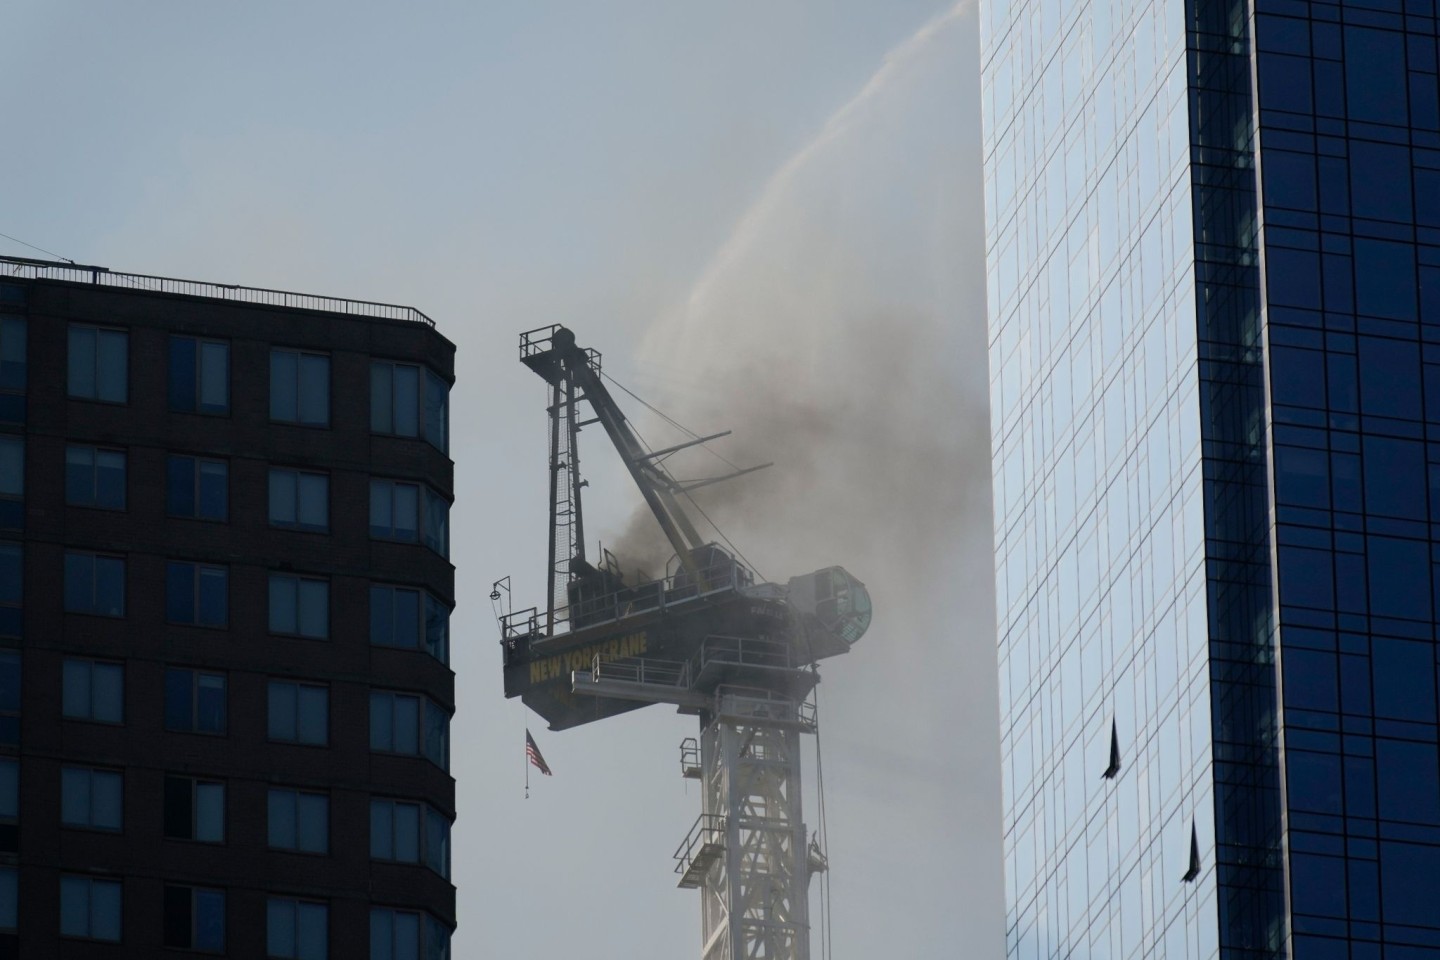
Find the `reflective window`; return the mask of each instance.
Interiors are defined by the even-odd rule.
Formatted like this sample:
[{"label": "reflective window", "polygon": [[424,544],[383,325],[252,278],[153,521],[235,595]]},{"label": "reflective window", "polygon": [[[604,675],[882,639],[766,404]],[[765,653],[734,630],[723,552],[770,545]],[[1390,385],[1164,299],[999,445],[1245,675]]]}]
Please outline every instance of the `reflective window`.
[{"label": "reflective window", "polygon": [[401,801],[373,799],[371,803],[371,859],[423,864],[441,876],[449,877],[449,820],[428,805]]},{"label": "reflective window", "polygon": [[182,668],[166,668],[165,681],[165,725],[167,730],[217,735],[223,735],[226,731],[227,700],[225,675]]},{"label": "reflective window", "polygon": [[221,521],[226,520],[228,508],[228,463],[223,460],[208,459],[182,455],[170,455],[167,461],[167,514],[176,517]]},{"label": "reflective window", "polygon": [[448,633],[449,607],[425,591],[414,588],[374,584],[370,588],[371,619],[370,636],[373,645],[419,650],[423,640],[423,649],[442,663],[448,662]]},{"label": "reflective window", "polygon": [[61,822],[66,826],[115,831],[121,830],[123,811],[123,780],[119,772],[67,766],[61,770]]},{"label": "reflective window", "polygon": [[328,531],[328,474],[272,467],[269,473],[269,517],[271,525],[310,531]]},{"label": "reflective window", "polygon": [[328,956],[328,909],[327,904],[281,897],[270,897],[267,901],[267,957],[288,960],[325,960]]},{"label": "reflective window", "polygon": [[169,374],[169,406],[172,411],[211,414],[229,413],[229,346],[227,342],[172,335],[170,339]]},{"label": "reflective window", "polygon": [[126,506],[126,454],[122,451],[79,445],[68,445],[66,449],[66,501],[68,505],[93,507],[123,511]]},{"label": "reflective window", "polygon": [[18,792],[19,762],[13,758],[0,758],[0,821],[13,822],[17,820],[19,815],[19,796]]},{"label": "reflective window", "polygon": [[269,577],[269,630],[273,633],[320,639],[328,637],[329,619],[329,582],[322,579],[272,573]]},{"label": "reflective window", "polygon": [[119,942],[121,938],[121,918],[122,884],[118,881],[71,875],[63,875],[60,881],[60,931],[62,936],[113,942]]},{"label": "reflective window", "polygon": [[329,798],[326,794],[272,787],[268,794],[268,843],[271,848],[305,853],[328,854],[329,822]]},{"label": "reflective window", "polygon": [[69,327],[68,390],[70,397],[125,404],[127,398],[128,336],[124,330],[107,329],[71,323]]},{"label": "reflective window", "polygon": [[18,744],[20,735],[21,691],[22,664],[20,652],[12,650],[0,650],[0,743],[9,744]]},{"label": "reflective window", "polygon": [[221,782],[166,775],[164,787],[164,809],[163,813],[164,835],[168,838],[216,844],[225,842],[225,785]]},{"label": "reflective window", "polygon": [[440,555],[448,557],[448,502],[436,492],[422,485],[400,481],[372,479],[370,499],[370,530],[372,538],[413,542],[420,541]]},{"label": "reflective window", "polygon": [[122,724],[124,713],[124,669],[122,664],[70,657],[65,657],[62,670],[62,715],[67,718],[114,724]]},{"label": "reflective window", "polygon": [[271,680],[268,685],[268,737],[273,740],[323,746],[328,742],[328,686]]},{"label": "reflective window", "polygon": [[431,370],[417,365],[385,361],[373,361],[371,368],[371,428],[373,432],[409,437],[422,437],[444,453],[448,446],[448,384]]},{"label": "reflective window", "polygon": [[0,636],[18,637],[21,633],[23,588],[23,554],[20,544],[0,542]]},{"label": "reflective window", "polygon": [[324,427],[329,425],[330,386],[330,359],[326,355],[276,348],[271,351],[270,374],[270,416],[272,420],[308,426]]},{"label": "reflective window", "polygon": [[13,866],[0,866],[0,930],[16,930],[18,923],[18,869]]},{"label": "reflective window", "polygon": [[373,690],[370,695],[370,746],[373,751],[423,756],[443,769],[448,769],[448,712],[427,698],[416,695]]},{"label": "reflective window", "polygon": [[226,895],[225,890],[174,885],[165,885],[163,901],[163,942],[166,947],[221,954],[225,948]]},{"label": "reflective window", "polygon": [[26,319],[18,317],[6,316],[0,318],[0,421],[23,423],[26,418],[27,350],[27,338]]},{"label": "reflective window", "polygon": [[174,623],[213,627],[224,627],[228,620],[228,567],[180,561],[168,561],[167,565],[166,596],[167,621]]},{"label": "reflective window", "polygon": [[66,612],[112,617],[124,617],[125,562],[122,558],[86,553],[66,552],[64,559],[64,595]]},{"label": "reflective window", "polygon": [[13,530],[22,530],[24,525],[24,498],[25,446],[23,438],[12,436],[0,436],[0,527]]}]

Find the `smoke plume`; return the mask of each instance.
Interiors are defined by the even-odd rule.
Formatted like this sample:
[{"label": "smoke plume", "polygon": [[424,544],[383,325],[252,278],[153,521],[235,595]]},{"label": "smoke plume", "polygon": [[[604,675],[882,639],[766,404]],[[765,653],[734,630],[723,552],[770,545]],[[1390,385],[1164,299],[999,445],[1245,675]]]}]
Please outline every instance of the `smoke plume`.
[{"label": "smoke plume", "polygon": [[[864,922],[842,930],[848,956],[871,956],[921,930],[947,931],[928,956],[1003,953],[990,498],[990,461],[978,117],[953,117],[973,81],[958,45],[976,40],[967,2],[948,10],[894,50],[869,82],[778,170],[703,272],[686,303],[648,330],[639,357],[639,391],[696,432],[735,431],[713,447],[739,467],[774,460],[771,469],[696,491],[695,501],[766,579],[776,581],[838,563],[867,584],[874,600],[875,623],[852,655],[825,664],[826,743],[844,743],[827,761],[836,838],[831,851],[840,928],[849,909],[864,903]],[[626,569],[658,566],[670,550],[643,509],[614,542]],[[706,451],[686,451],[666,464],[683,481],[730,471]],[[649,438],[659,448],[684,438]],[[923,890],[904,882],[924,876]]]}]

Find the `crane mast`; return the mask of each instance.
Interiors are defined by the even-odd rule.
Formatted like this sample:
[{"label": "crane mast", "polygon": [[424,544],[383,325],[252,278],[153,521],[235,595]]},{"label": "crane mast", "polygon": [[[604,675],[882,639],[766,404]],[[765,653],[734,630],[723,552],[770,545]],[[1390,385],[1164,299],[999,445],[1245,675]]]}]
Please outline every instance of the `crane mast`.
[{"label": "crane mast", "polygon": [[[658,451],[647,450],[604,385],[599,353],[578,346],[572,332],[559,325],[521,334],[520,359],[550,384],[550,538],[546,609],[519,610],[501,617],[505,687],[559,731],[655,703],[667,703],[699,720],[699,736],[681,742],[681,774],[701,783],[702,811],[674,855],[678,886],[701,891],[702,960],[809,960],[808,888],[811,876],[829,866],[817,843],[809,842],[802,809],[801,736],[817,730],[813,691],[818,682],[817,660],[847,652],[870,625],[870,600],[864,585],[837,566],[778,583],[756,583],[753,573],[721,546],[704,541],[680,501],[697,486],[742,475],[760,466],[689,484],[678,483],[659,465],[660,457],[726,434],[701,437]],[[628,582],[614,563],[591,564],[585,556],[578,445],[581,427],[600,422],[675,553],[666,576],[654,581]],[[590,409],[594,419],[577,420],[581,403]]]}]

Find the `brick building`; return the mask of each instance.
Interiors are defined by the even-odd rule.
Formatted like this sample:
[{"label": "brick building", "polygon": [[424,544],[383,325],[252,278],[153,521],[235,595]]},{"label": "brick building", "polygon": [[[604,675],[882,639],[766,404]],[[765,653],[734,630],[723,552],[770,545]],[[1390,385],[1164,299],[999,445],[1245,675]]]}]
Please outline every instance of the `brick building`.
[{"label": "brick building", "polygon": [[454,705],[447,637],[455,574],[447,558],[452,476],[447,425],[454,347],[412,308],[120,274],[56,263],[0,257],[0,956],[97,958],[166,956],[446,958],[455,915],[448,856],[455,786],[448,772],[448,724]]}]

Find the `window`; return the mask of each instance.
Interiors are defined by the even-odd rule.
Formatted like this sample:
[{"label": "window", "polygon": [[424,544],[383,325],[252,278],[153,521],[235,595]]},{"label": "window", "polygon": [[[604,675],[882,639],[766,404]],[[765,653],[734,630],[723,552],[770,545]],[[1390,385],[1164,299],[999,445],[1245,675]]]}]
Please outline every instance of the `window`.
[{"label": "window", "polygon": [[418,756],[422,755],[443,769],[448,769],[448,714],[443,708],[422,696],[373,690],[370,695],[370,746],[372,751]]},{"label": "window", "polygon": [[4,317],[0,319],[0,420],[22,424],[26,418],[26,403],[25,392],[27,384],[26,335],[26,322],[24,318]]},{"label": "window", "polygon": [[163,812],[164,834],[167,838],[209,843],[223,843],[225,838],[225,785],[220,782],[166,775],[164,786],[164,808]]},{"label": "window", "polygon": [[123,688],[124,672],[121,664],[66,657],[63,663],[62,692],[62,715],[67,718],[114,724],[123,723]]},{"label": "window", "polygon": [[419,485],[388,480],[372,480],[370,502],[370,530],[372,538],[415,542],[418,538],[418,509],[420,490]]},{"label": "window", "polygon": [[328,908],[326,904],[271,896],[267,901],[267,957],[285,960],[326,960],[328,953]]},{"label": "window", "polygon": [[269,628],[272,633],[294,635],[307,638],[328,638],[329,584],[328,580],[272,573],[269,578]]},{"label": "window", "polygon": [[0,650],[0,743],[11,744],[19,744],[21,699],[21,657],[18,652],[10,650]]},{"label": "window", "polygon": [[323,746],[328,742],[328,688],[324,686],[282,681],[269,681],[268,737],[273,740]]},{"label": "window", "polygon": [[167,621],[174,623],[213,627],[224,627],[228,619],[228,567],[177,561],[168,561],[167,566],[166,597]]},{"label": "window", "polygon": [[23,589],[22,577],[23,557],[20,545],[13,543],[0,543],[0,635],[17,637],[21,636],[22,622],[22,603]]},{"label": "window", "polygon": [[121,940],[121,882],[81,876],[65,875],[60,879],[60,931],[62,936],[117,942]]},{"label": "window", "polygon": [[270,788],[268,800],[268,843],[271,848],[307,853],[328,854],[328,829],[329,798],[325,794],[304,792],[292,789]]},{"label": "window", "polygon": [[372,906],[370,913],[370,960],[449,960],[449,929],[429,914]]},{"label": "window", "polygon": [[64,825],[98,830],[117,831],[121,830],[123,815],[123,776],[118,772],[66,766],[61,770],[61,821]]},{"label": "window", "polygon": [[87,326],[72,323],[69,327],[68,387],[69,397],[125,404],[127,395],[128,337],[125,331]]},{"label": "window", "polygon": [[126,456],[123,451],[97,448],[92,446],[68,445],[66,449],[66,504],[115,510],[124,510],[126,506]]},{"label": "window", "polygon": [[0,930],[11,931],[16,930],[18,923],[18,869],[13,866],[0,866]]},{"label": "window", "polygon": [[448,557],[448,502],[432,490],[419,484],[390,480],[371,479],[370,530],[372,538],[413,542],[423,538],[424,544],[441,555]]},{"label": "window", "polygon": [[226,896],[224,890],[173,885],[164,887],[163,914],[163,946],[206,952],[220,953],[224,951]]},{"label": "window", "polygon": [[371,859],[411,863],[422,863],[443,877],[449,877],[449,821],[440,813],[427,805],[393,800],[371,799]]},{"label": "window", "polygon": [[[371,432],[408,437],[422,437],[442,452],[446,452],[448,443],[448,383],[428,369],[417,365],[373,360],[371,368]],[[421,404],[422,379],[424,394]]]},{"label": "window", "polygon": [[426,592],[419,589],[385,585],[372,585],[370,589],[371,643],[378,646],[418,649],[423,641],[425,651],[443,663],[448,663],[448,606]]},{"label": "window", "polygon": [[322,532],[328,530],[328,474],[305,472],[293,469],[271,468],[269,475],[269,521],[272,526]]},{"label": "window", "polygon": [[211,414],[224,414],[229,412],[229,346],[226,342],[171,335],[170,339],[169,378],[169,406],[172,411]]},{"label": "window", "polygon": [[329,426],[330,358],[324,355],[276,348],[271,350],[270,415],[272,420],[308,426]]},{"label": "window", "polygon": [[124,617],[125,562],[122,558],[85,553],[66,552],[64,564],[64,595],[66,612],[112,617]]},{"label": "window", "polygon": [[167,465],[167,514],[176,517],[221,521],[226,520],[228,511],[228,465],[226,461],[175,455],[170,455]]},{"label": "window", "polygon": [[0,851],[11,853],[18,852],[19,788],[19,761],[13,758],[0,758]]},{"label": "window", "polygon": [[183,668],[167,668],[165,682],[165,725],[167,730],[217,735],[223,735],[226,730],[226,679],[223,674],[202,672]]},{"label": "window", "polygon": [[0,527],[13,530],[22,530],[24,523],[24,439],[16,436],[0,436]]}]

